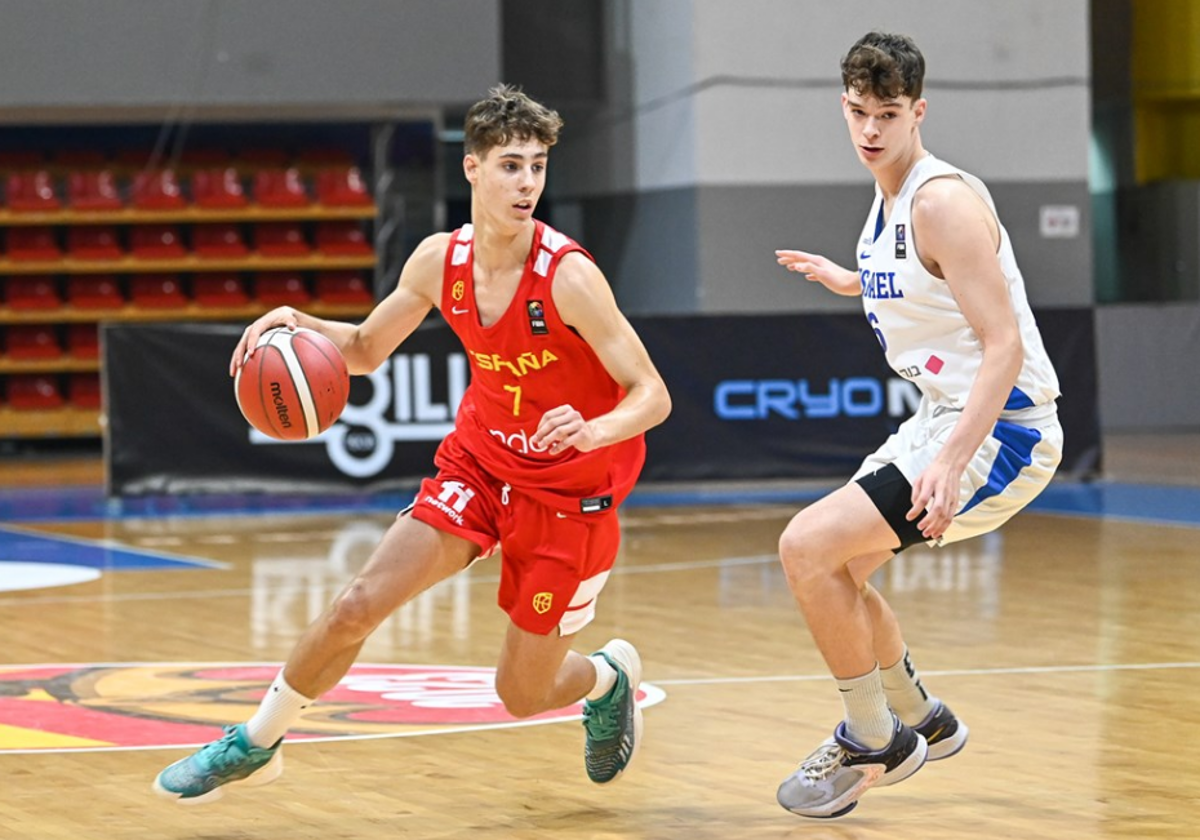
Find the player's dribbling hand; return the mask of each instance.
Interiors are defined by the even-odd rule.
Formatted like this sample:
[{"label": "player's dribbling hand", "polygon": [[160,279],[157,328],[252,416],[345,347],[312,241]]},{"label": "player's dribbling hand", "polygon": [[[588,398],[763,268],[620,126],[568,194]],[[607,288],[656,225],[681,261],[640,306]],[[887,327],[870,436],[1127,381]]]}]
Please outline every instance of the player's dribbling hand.
[{"label": "player's dribbling hand", "polygon": [[547,411],[543,416],[531,440],[531,447],[554,454],[558,454],[571,447],[583,452],[592,451],[600,446],[591,426],[578,411],[569,405],[563,405]]},{"label": "player's dribbling hand", "polygon": [[230,365],[230,377],[236,376],[237,372],[252,353],[263,333],[274,327],[284,326],[291,330],[295,330],[299,326],[298,311],[290,307],[285,306],[276,308],[258,318],[246,328],[233,352]]},{"label": "player's dribbling hand", "polygon": [[857,295],[861,293],[861,284],[857,274],[845,269],[823,256],[797,250],[775,250],[777,262],[789,271],[803,274],[810,282],[818,282],[837,294],[846,295]]}]

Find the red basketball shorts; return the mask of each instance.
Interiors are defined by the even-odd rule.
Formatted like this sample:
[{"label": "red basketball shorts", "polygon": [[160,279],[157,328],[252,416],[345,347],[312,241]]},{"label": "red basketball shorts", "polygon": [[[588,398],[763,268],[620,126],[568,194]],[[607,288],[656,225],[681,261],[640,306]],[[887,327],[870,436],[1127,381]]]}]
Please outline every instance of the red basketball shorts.
[{"label": "red basketball shorts", "polygon": [[547,506],[488,474],[457,442],[447,440],[438,452],[438,475],[424,480],[411,510],[414,519],[479,545],[481,559],[500,547],[502,555],[498,603],[519,628],[544,636],[554,631],[564,636],[576,633],[594,618],[596,601],[607,580],[619,549],[620,531],[615,511],[592,514],[566,514]]}]

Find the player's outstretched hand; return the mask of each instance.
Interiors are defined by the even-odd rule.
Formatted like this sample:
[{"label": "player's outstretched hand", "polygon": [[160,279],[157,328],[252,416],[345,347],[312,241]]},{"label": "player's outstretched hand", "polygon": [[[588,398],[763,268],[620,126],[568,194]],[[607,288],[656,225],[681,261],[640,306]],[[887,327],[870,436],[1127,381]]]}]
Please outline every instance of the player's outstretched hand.
[{"label": "player's outstretched hand", "polygon": [[584,453],[599,448],[600,444],[591,426],[578,411],[569,405],[563,405],[545,412],[531,441],[531,446],[557,455],[571,446]]},{"label": "player's outstretched hand", "polygon": [[857,273],[845,269],[823,256],[797,250],[775,250],[777,262],[789,271],[804,274],[809,281],[818,282],[837,294],[849,296],[861,295],[861,284]]},{"label": "player's outstretched hand", "polygon": [[257,345],[262,334],[273,327],[284,326],[294,331],[299,325],[299,319],[300,313],[292,307],[284,306],[270,311],[257,319],[246,328],[233,352],[230,365],[230,374],[232,378],[248,358],[250,354]]}]

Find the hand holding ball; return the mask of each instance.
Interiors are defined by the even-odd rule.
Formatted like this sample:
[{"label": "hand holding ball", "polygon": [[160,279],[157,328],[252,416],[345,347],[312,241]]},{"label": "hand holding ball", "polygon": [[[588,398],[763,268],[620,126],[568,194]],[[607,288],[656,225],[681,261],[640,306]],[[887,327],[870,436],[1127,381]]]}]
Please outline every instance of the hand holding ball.
[{"label": "hand holding ball", "polygon": [[330,427],[345,409],[349,395],[349,377],[346,364],[337,346],[322,334],[305,328],[276,327],[264,333],[249,357],[238,371],[235,380],[235,393],[240,410],[250,424],[268,436],[282,440],[302,440],[314,437]]}]

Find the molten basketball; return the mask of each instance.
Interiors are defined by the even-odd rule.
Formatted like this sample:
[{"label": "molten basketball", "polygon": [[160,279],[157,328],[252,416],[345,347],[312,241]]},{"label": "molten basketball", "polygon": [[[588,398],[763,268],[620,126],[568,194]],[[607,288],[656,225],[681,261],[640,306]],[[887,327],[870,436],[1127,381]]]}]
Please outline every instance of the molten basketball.
[{"label": "molten basketball", "polygon": [[346,364],[336,345],[320,333],[302,327],[294,331],[279,326],[264,333],[249,358],[239,370],[235,380],[235,395],[242,414],[252,426],[270,437],[282,440],[302,440],[314,437],[330,427],[344,410],[349,396],[349,377]]}]

